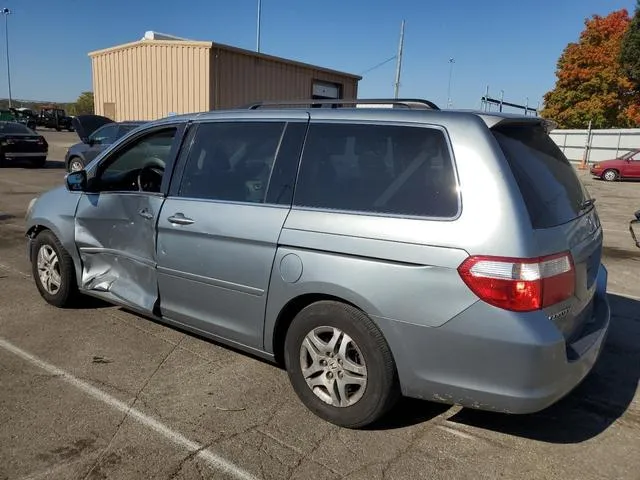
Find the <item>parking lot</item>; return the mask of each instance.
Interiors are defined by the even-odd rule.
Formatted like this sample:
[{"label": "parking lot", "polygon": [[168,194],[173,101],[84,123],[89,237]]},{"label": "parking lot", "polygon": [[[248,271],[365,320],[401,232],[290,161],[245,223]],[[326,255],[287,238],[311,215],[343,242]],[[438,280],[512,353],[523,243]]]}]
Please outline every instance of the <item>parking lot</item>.
[{"label": "parking lot", "polygon": [[64,180],[63,157],[67,146],[78,139],[75,133],[43,131],[50,145],[49,165],[38,171],[18,164],[0,170],[0,479],[185,479],[218,478],[241,479],[452,479],[504,478],[555,479],[640,479],[640,394],[640,250],[632,244],[627,225],[640,205],[640,182],[604,183],[579,172],[597,204],[605,234],[604,261],[609,271],[609,291],[613,317],[606,348],[593,373],[572,394],[554,406],[535,415],[510,416],[404,399],[381,424],[364,431],[342,429],[317,419],[297,399],[283,370],[241,353],[96,301],[74,310],[60,310],[46,305],[36,290],[25,255],[23,220],[29,199]]}]

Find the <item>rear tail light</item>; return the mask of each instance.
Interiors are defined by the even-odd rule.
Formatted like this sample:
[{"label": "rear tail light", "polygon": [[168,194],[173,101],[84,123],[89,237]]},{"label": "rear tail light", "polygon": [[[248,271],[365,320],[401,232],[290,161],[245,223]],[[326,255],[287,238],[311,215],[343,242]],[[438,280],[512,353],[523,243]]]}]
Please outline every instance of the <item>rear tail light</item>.
[{"label": "rear tail light", "polygon": [[458,268],[460,276],[470,289],[482,300],[492,305],[511,311],[535,311],[559,303],[572,297],[575,291],[575,270],[571,254],[567,253],[531,259],[522,259],[484,256],[472,256],[465,260]]}]

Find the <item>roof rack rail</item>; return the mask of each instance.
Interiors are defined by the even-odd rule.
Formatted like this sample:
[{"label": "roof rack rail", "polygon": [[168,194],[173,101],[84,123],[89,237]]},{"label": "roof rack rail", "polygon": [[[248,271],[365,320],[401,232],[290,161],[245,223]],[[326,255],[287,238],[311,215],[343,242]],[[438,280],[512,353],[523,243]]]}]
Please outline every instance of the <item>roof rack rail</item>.
[{"label": "roof rack rail", "polygon": [[392,99],[380,98],[378,99],[320,99],[298,100],[265,101],[261,102],[256,102],[248,105],[243,108],[254,110],[263,107],[283,106],[328,105],[336,109],[338,105],[342,106],[349,105],[392,105],[392,108],[398,106],[410,109],[424,109],[441,110],[436,104],[428,100],[420,99]]}]

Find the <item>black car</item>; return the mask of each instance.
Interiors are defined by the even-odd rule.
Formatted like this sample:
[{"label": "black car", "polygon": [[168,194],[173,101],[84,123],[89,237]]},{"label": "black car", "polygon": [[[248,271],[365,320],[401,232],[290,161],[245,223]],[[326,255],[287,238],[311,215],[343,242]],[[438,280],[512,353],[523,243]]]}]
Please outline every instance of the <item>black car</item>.
[{"label": "black car", "polygon": [[53,129],[60,131],[64,129],[69,131],[73,131],[72,121],[72,117],[67,116],[65,109],[46,107],[48,108],[42,108],[36,118],[37,125],[41,127]]},{"label": "black car", "polygon": [[37,133],[20,123],[16,122],[0,121],[0,165],[4,165],[10,161],[24,159],[30,161],[31,165],[35,167],[43,167],[46,163],[48,151],[48,144],[43,136]]}]

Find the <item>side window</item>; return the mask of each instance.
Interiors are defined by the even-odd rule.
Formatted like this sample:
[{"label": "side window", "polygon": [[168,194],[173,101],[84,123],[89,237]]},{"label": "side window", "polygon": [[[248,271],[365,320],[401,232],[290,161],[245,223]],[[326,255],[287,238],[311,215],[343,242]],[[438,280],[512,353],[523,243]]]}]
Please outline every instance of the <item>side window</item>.
[{"label": "side window", "polygon": [[631,158],[632,161],[640,161],[640,151],[634,154]]},{"label": "side window", "polygon": [[140,190],[154,192],[159,192],[175,135],[177,131],[176,126],[164,129],[155,131],[126,145],[112,154],[101,163],[97,175],[100,190]]},{"label": "side window", "polygon": [[124,124],[126,125],[120,125],[118,129],[118,131],[114,139],[114,141],[122,137],[134,129],[139,125]]},{"label": "side window", "polygon": [[109,124],[98,129],[91,135],[91,139],[94,145],[112,144],[115,139],[117,130],[117,125]]},{"label": "side window", "polygon": [[295,205],[317,208],[399,215],[450,218],[458,213],[458,196],[453,164],[445,136],[441,130],[433,128],[380,125],[339,124],[311,124],[304,149],[294,200]]},{"label": "side window", "polygon": [[284,130],[285,122],[217,122],[200,124],[191,147],[180,185],[179,196],[183,197],[257,203],[263,203],[277,152]]}]

